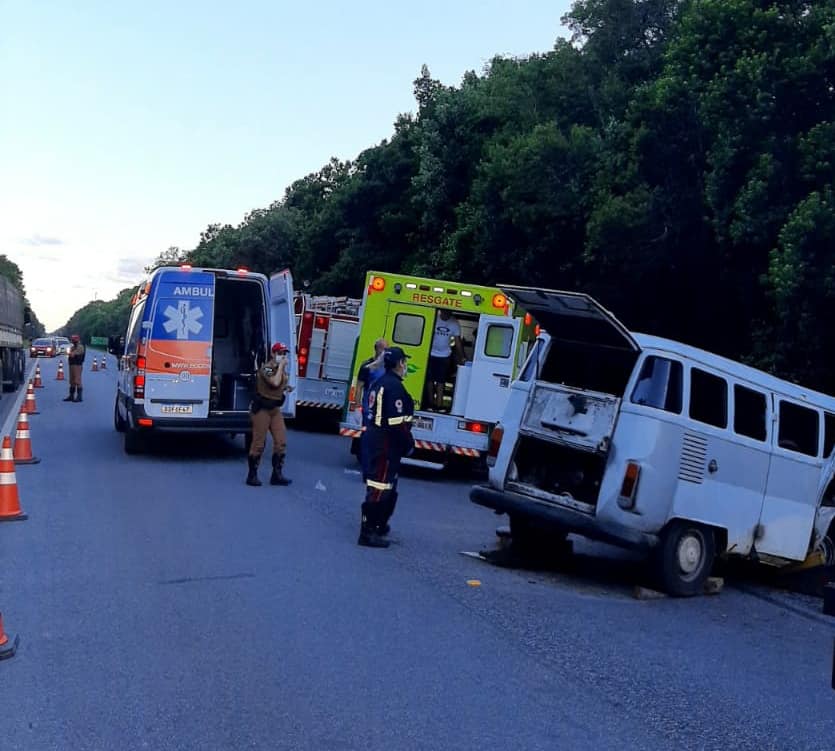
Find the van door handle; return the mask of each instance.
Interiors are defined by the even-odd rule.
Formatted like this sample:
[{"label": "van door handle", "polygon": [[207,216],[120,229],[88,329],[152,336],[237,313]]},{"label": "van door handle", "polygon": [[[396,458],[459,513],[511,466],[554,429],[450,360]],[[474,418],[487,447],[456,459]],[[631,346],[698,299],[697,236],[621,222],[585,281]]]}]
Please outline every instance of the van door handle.
[{"label": "van door handle", "polygon": [[708,467],[708,471],[711,473],[715,473],[718,469],[718,465],[715,459],[713,459],[709,462]]}]

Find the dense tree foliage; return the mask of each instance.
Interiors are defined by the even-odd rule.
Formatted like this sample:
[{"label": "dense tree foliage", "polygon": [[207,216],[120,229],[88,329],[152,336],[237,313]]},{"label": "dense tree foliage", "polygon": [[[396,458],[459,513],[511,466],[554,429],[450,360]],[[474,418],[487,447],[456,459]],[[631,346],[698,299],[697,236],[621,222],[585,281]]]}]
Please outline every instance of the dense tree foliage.
[{"label": "dense tree foliage", "polygon": [[24,336],[30,338],[41,336],[45,333],[45,328],[36,315],[28,301],[23,280],[23,273],[17,264],[9,259],[5,254],[0,254],[0,276],[6,277],[20,292],[24,302],[24,306],[26,313],[26,323],[24,326]]},{"label": "dense tree foliage", "polygon": [[[825,318],[835,290],[835,0],[578,0],[564,20],[572,38],[558,41],[552,51],[522,59],[495,58],[480,74],[468,73],[457,88],[441,85],[424,66],[414,85],[417,112],[397,118],[392,136],[346,163],[334,159],[317,172],[294,182],[274,205],[250,212],[237,227],[211,225],[191,251],[168,249],[158,260],[224,267],[246,266],[266,273],[288,265],[313,291],[358,295],[367,269],[394,270],[478,282],[513,282],[582,290],[595,295],[631,328],[669,336],[770,369],[828,391],[835,391],[832,363],[835,341]],[[124,299],[113,304],[125,318]]]}]

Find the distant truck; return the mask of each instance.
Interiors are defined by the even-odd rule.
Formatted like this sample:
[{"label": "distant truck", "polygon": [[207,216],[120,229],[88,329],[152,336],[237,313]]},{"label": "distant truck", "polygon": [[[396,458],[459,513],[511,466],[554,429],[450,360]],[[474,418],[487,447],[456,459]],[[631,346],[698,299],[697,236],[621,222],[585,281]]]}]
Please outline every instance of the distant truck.
[{"label": "distant truck", "polygon": [[23,332],[25,318],[23,297],[18,289],[5,277],[0,277],[0,379],[3,391],[14,391],[23,383],[25,371],[25,354]]}]

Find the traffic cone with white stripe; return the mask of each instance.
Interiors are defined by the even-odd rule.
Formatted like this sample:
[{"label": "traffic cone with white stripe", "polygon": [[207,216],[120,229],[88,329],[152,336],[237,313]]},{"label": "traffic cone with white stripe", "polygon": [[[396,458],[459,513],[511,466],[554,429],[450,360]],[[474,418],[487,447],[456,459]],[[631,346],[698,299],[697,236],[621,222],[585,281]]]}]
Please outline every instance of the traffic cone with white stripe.
[{"label": "traffic cone with white stripe", "polygon": [[39,362],[36,366],[34,381],[34,388],[43,388],[43,385]]},{"label": "traffic cone with white stripe", "polygon": [[8,659],[14,656],[19,643],[19,636],[10,637],[4,630],[2,618],[2,613],[0,613],[0,660]]},{"label": "traffic cone with white stripe", "polygon": [[10,436],[5,435],[0,452],[0,522],[27,520],[28,516],[22,512],[20,504],[16,479],[13,454]]},{"label": "traffic cone with white stripe", "polygon": [[33,384],[31,379],[27,387],[27,391],[23,409],[27,414],[32,415],[40,414],[37,408]]},{"label": "traffic cone with white stripe", "polygon": [[40,462],[39,458],[33,456],[32,449],[28,417],[27,413],[21,411],[19,415],[13,453],[15,464],[35,464]]},{"label": "traffic cone with white stripe", "polygon": [[91,370],[92,372],[96,372],[98,371],[98,367],[97,358],[95,357],[94,356]]},{"label": "traffic cone with white stripe", "polygon": [[106,355],[102,355],[101,360],[100,366],[100,370],[106,370]]},{"label": "traffic cone with white stripe", "polygon": [[58,370],[56,380],[61,381],[65,380],[65,376],[63,364],[63,361],[59,361],[58,366]]}]

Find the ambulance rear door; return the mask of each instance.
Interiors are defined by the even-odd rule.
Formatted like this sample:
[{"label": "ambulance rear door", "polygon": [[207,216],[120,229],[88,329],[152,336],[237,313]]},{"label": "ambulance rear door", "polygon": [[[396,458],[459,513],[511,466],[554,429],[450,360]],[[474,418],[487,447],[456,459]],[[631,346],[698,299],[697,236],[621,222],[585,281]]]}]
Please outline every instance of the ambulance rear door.
[{"label": "ambulance rear door", "polygon": [[503,412],[509,394],[509,386],[514,374],[514,370],[521,330],[521,320],[517,317],[481,315],[479,319],[472,364],[467,366],[469,382],[464,416],[469,419],[496,423]]},{"label": "ambulance rear door", "polygon": [[293,279],[289,270],[285,270],[271,276],[269,280],[270,322],[271,343],[280,342],[284,343],[289,348],[289,361],[290,365],[289,382],[293,390],[287,394],[282,410],[284,416],[295,417],[296,405],[296,389],[298,385],[298,374],[295,317],[293,293]]},{"label": "ambulance rear door", "polygon": [[215,276],[209,272],[171,270],[164,272],[158,280],[155,294],[147,301],[153,305],[148,324],[149,334],[146,352],[145,393],[145,410],[149,417],[168,418],[208,418],[210,394],[211,352],[213,335]]}]

